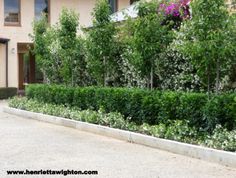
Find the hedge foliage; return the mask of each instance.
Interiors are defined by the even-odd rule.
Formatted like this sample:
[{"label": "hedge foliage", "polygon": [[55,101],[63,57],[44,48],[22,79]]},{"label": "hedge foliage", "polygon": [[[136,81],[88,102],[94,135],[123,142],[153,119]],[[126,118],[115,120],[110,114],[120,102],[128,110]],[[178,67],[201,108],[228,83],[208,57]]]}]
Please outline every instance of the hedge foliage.
[{"label": "hedge foliage", "polygon": [[17,93],[17,88],[0,88],[0,99],[9,99],[7,98],[12,97],[15,96]]},{"label": "hedge foliage", "polygon": [[138,125],[128,119],[125,119],[123,115],[116,112],[106,113],[102,110],[97,111],[87,110],[81,110],[76,107],[73,107],[40,102],[35,99],[28,99],[24,97],[15,97],[9,101],[9,106],[15,108],[34,112],[57,116],[74,120],[90,123],[97,124],[130,131],[144,134],[153,136],[155,137],[179,141],[186,143],[201,145],[217,149],[236,152],[236,130],[229,131],[218,124],[211,134],[207,132],[198,132],[195,127],[190,127],[188,121],[182,120],[175,120],[171,121],[167,124],[151,125],[144,123],[142,125]]},{"label": "hedge foliage", "polygon": [[201,131],[212,131],[218,124],[230,130],[236,129],[236,93],[217,95],[211,95],[210,99],[206,94],[200,93],[170,92],[166,91],[154,91],[138,89],[122,88],[99,88],[97,87],[71,88],[65,86],[53,85],[29,85],[26,90],[26,95],[28,98],[32,98],[42,102],[56,104],[81,108],[83,110],[89,109],[97,111],[102,108],[106,112],[118,112],[125,116],[125,118],[131,118],[132,121],[138,124],[147,123],[151,125],[154,125],[162,123],[167,124],[172,120],[185,120],[189,121],[189,125],[197,128]]}]

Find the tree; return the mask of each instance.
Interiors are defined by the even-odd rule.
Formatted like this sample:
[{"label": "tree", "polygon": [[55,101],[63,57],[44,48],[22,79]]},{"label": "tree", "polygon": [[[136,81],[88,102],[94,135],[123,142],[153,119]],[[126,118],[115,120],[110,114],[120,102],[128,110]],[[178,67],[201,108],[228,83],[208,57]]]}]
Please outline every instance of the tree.
[{"label": "tree", "polygon": [[76,66],[79,59],[80,59],[80,55],[77,54],[81,54],[80,51],[80,42],[77,38],[77,32],[79,24],[78,23],[79,19],[77,14],[75,12],[67,10],[68,9],[63,9],[62,13],[59,20],[58,35],[58,37],[60,49],[58,50],[59,56],[62,59],[61,68],[60,73],[61,71],[61,76],[63,76],[64,83],[69,84],[72,86],[76,85],[75,84],[74,80],[75,72],[75,66]]},{"label": "tree", "polygon": [[39,21],[35,21],[33,24],[33,34],[29,36],[31,37],[34,44],[34,48],[32,50],[33,53],[35,54],[36,60],[37,65],[39,66],[44,75],[44,79],[46,82],[46,80],[49,76],[49,72],[46,64],[45,63],[44,59],[48,59],[49,57],[49,52],[47,48],[45,48],[46,43],[46,39],[44,38],[44,34],[45,34],[48,28],[48,24],[46,16],[44,15]]},{"label": "tree", "polygon": [[116,30],[115,25],[111,21],[110,14],[111,16],[111,10],[107,0],[98,0],[95,6],[93,14],[92,12],[93,18],[93,25],[91,29],[87,33],[87,58],[88,66],[89,70],[99,85],[108,86],[108,78],[113,74],[114,68],[117,64],[114,55],[116,44],[115,40]]},{"label": "tree", "polygon": [[59,20],[59,23],[54,26],[50,27],[48,26],[46,17],[45,17],[38,21],[34,22],[34,29],[32,37],[34,43],[34,47],[33,51],[36,57],[36,61],[38,61],[38,64],[47,79],[47,82],[51,83],[64,84],[72,86],[79,85],[85,85],[87,73],[86,72],[86,66],[84,50],[84,41],[81,37],[77,35],[77,31],[79,26],[79,19],[78,15],[74,12],[66,9],[63,9],[62,13]]},{"label": "tree", "polygon": [[180,31],[177,35],[177,39],[179,40],[179,47],[183,52],[191,57],[192,63],[197,70],[197,72],[203,84],[206,84],[208,92],[215,90],[218,93],[220,89],[220,82],[222,78],[226,75],[231,67],[233,62],[235,63],[235,57],[236,43],[235,38],[236,34],[234,28],[235,30],[235,24],[231,19],[231,17],[225,6],[225,0],[198,0],[191,2],[192,14],[192,19],[184,22],[184,25],[182,25]]},{"label": "tree", "polygon": [[159,58],[161,53],[165,50],[168,45],[172,40],[171,30],[169,30],[169,25],[162,25],[163,20],[164,18],[162,14],[156,14],[157,5],[156,1],[140,3],[138,7],[138,12],[139,10],[138,16],[133,22],[133,27],[130,29],[134,30],[130,33],[129,39],[131,47],[136,55],[137,57],[131,62],[141,73],[143,77],[149,79],[147,86],[153,89],[154,85],[155,71],[158,70],[155,65],[155,61]]}]

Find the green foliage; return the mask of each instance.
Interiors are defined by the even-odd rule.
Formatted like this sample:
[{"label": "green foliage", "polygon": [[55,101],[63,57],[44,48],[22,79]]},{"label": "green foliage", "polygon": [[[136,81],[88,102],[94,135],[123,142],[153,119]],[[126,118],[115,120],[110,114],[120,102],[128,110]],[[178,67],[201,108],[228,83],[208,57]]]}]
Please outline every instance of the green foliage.
[{"label": "green foliage", "polygon": [[205,117],[204,114],[204,109],[209,101],[208,100],[206,97],[206,94],[198,93],[182,93],[182,94],[179,98],[179,102],[177,106],[177,117],[180,118],[188,118],[189,122],[189,123],[191,126],[195,126],[197,128],[201,131],[202,128],[206,128],[207,126],[207,120],[209,120],[207,114]]},{"label": "green foliage", "polygon": [[230,132],[226,129],[219,125],[218,125],[215,130],[214,130],[212,135],[206,137],[208,138],[202,143],[205,145],[209,147],[216,148],[214,149],[219,149],[227,151],[235,151],[236,147],[236,130],[230,131]]},{"label": "green foliage", "polygon": [[69,87],[57,85],[31,85],[26,87],[26,91],[27,95],[29,98],[34,97],[38,100],[42,102],[60,104],[67,105],[71,105],[73,101],[74,93],[74,89]]},{"label": "green foliage", "polygon": [[195,127],[189,127],[189,125],[187,121],[183,120],[176,120],[167,126],[166,134],[165,132],[165,138],[172,140],[181,141],[189,143],[196,143],[198,131],[197,130]]},{"label": "green foliage", "polygon": [[156,14],[158,5],[156,1],[152,1],[150,2],[140,2],[137,8],[138,10],[138,16],[141,17],[149,16],[150,14],[154,15],[152,14]]},{"label": "green foliage", "polygon": [[146,78],[142,75],[140,70],[132,63],[135,61],[136,61],[140,60],[141,56],[140,55],[137,51],[133,49],[127,44],[126,44],[123,51],[122,52],[120,61],[119,59],[119,64],[122,74],[121,80],[123,85],[123,86],[130,87],[134,87],[145,88],[148,82]]},{"label": "green foliage", "polygon": [[[43,17],[39,20],[34,22],[33,25],[33,34],[29,36],[31,37],[34,44],[34,48],[32,50],[33,53],[35,54],[36,60],[37,65],[39,66],[43,73],[45,78],[50,78],[51,74],[50,65],[51,61],[49,61],[49,58],[50,54],[48,48],[45,47],[48,45],[48,41],[46,37],[44,37],[44,33],[45,35],[48,28],[47,16],[41,16]],[[45,60],[46,58],[47,60]]]},{"label": "green foliage", "polygon": [[33,51],[36,56],[36,63],[40,68],[44,75],[44,82],[52,84],[62,84],[72,86],[85,86],[92,85],[105,86],[151,88],[167,89],[181,91],[206,91],[208,86],[208,91],[229,90],[235,86],[236,62],[236,31],[235,27],[236,23],[236,16],[229,14],[224,6],[224,0],[213,1],[209,0],[201,0],[191,2],[192,15],[190,19],[184,21],[177,30],[171,28],[171,23],[164,23],[166,15],[162,13],[158,13],[160,3],[154,0],[150,2],[141,2],[137,4],[138,17],[133,19],[129,18],[125,22],[119,23],[115,23],[111,21],[111,10],[107,0],[98,0],[92,14],[93,18],[92,28],[86,29],[84,39],[77,33],[79,25],[78,15],[72,11],[64,9],[59,19],[59,23],[49,28],[46,17],[42,18],[34,23],[32,39],[34,43],[34,47]]},{"label": "green foliage", "polygon": [[111,22],[110,14],[111,16],[111,10],[109,5],[106,0],[100,0],[96,3],[93,14],[93,27],[87,31],[87,42],[86,46],[87,50],[87,57],[88,67],[91,74],[96,80],[97,84],[101,86],[108,86],[108,81],[116,71],[117,64],[115,55],[116,53],[116,44],[115,37],[116,31],[115,24]]},{"label": "green foliage", "polygon": [[195,68],[191,63],[191,62],[190,58],[186,56],[178,50],[176,48],[174,43],[171,43],[169,47],[162,53],[161,54],[159,60],[156,61],[157,70],[155,71],[157,76],[158,76],[158,87],[164,90],[185,91],[202,91],[203,89]]},{"label": "green foliage", "polygon": [[172,40],[172,34],[168,27],[169,26],[162,26],[163,16],[156,13],[157,5],[156,1],[149,2],[143,2],[139,4],[138,8],[139,16],[133,21],[127,21],[127,23],[132,23],[131,28],[128,28],[129,32],[129,36],[127,38],[130,47],[133,53],[126,53],[126,55],[129,54],[132,56],[134,55],[136,57],[127,57],[132,60],[129,61],[140,73],[142,77],[148,81],[147,87],[153,88],[154,84],[155,74],[154,75],[155,67],[155,61],[159,59],[161,53],[165,50],[168,45]]},{"label": "green foliage", "polygon": [[199,136],[196,128],[194,127],[190,127],[187,121],[183,120],[176,120],[172,121],[168,121],[170,122],[167,124],[163,124],[163,123],[156,125],[142,124],[139,129],[140,132],[146,134],[154,136],[159,138],[163,138],[172,140],[179,141],[187,143],[192,143],[196,144],[198,141]]},{"label": "green foliage", "polygon": [[11,88],[0,88],[0,99],[7,99],[16,95],[17,93],[17,88],[15,88],[9,87]]},{"label": "green foliage", "polygon": [[188,121],[184,120],[172,120],[165,124],[151,125],[145,123],[141,125],[138,125],[130,121],[130,117],[126,120],[122,114],[115,112],[105,113],[101,108],[97,111],[87,110],[81,110],[76,107],[70,107],[62,105],[58,105],[41,102],[32,99],[22,98],[14,98],[9,101],[9,106],[12,107],[29,111],[47,114],[66,118],[85,122],[107,126],[114,128],[122,129],[141,133],[154,136],[156,137],[194,144],[199,144],[210,147],[223,150],[230,151],[236,151],[236,134],[235,130],[229,131],[218,124],[211,135],[205,132],[201,133],[197,131],[196,127],[191,127]]},{"label": "green foliage", "polygon": [[75,71],[74,70],[74,66],[76,66],[77,62],[77,61],[81,59],[80,54],[81,56],[81,46],[80,41],[77,37],[77,29],[79,24],[78,23],[79,19],[77,14],[75,12],[64,9],[63,8],[62,14],[60,17],[59,21],[59,25],[57,33],[58,35],[59,48],[58,53],[61,60],[60,71],[60,73],[63,79],[63,83],[68,84],[66,85],[71,84],[69,85],[74,86],[74,75]]},{"label": "green foliage", "polygon": [[130,118],[130,120],[138,124],[146,123],[154,125],[161,123],[167,124],[171,120],[184,120],[188,121],[190,126],[195,126],[200,131],[212,131],[218,123],[219,124],[231,130],[236,128],[236,94],[211,95],[209,99],[207,94],[199,93],[170,92],[164,91],[152,91],[139,89],[119,88],[102,88],[94,87],[72,88],[61,86],[39,85],[29,85],[26,90],[26,96],[29,98],[33,98],[43,102],[73,106],[80,108],[83,110],[89,109],[97,111],[101,108],[107,113],[112,112],[118,112],[125,116],[125,118]]},{"label": "green foliage", "polygon": [[214,128],[217,124],[219,124],[231,130],[236,128],[236,98],[235,94],[223,94],[221,95],[215,96],[211,98],[210,99],[206,104],[206,105],[204,108],[204,117],[206,117],[208,118],[206,123],[207,125],[206,126],[210,129]]},{"label": "green foliage", "polygon": [[54,26],[50,27],[48,26],[46,17],[34,22],[34,26],[33,35],[31,35],[32,39],[34,43],[34,47],[33,51],[36,57],[37,64],[43,72],[45,79],[48,83],[53,83],[69,85],[73,86],[78,85],[82,86],[86,84],[87,77],[84,44],[84,40],[79,36],[77,36],[77,32],[79,25],[78,23],[79,19],[78,15],[75,12],[64,9],[63,10],[59,20],[59,23]]},{"label": "green foliage", "polygon": [[224,0],[200,0],[191,2],[192,14],[192,19],[184,23],[181,27],[180,31],[177,35],[177,40],[179,45],[183,52],[191,57],[192,63],[197,71],[197,73],[200,78],[203,85],[208,88],[208,92],[214,90],[214,88],[217,93],[221,87],[220,82],[225,76],[229,74],[232,63],[235,63],[236,43],[235,39],[236,35],[235,30],[235,21],[232,21],[232,18],[226,8]]}]

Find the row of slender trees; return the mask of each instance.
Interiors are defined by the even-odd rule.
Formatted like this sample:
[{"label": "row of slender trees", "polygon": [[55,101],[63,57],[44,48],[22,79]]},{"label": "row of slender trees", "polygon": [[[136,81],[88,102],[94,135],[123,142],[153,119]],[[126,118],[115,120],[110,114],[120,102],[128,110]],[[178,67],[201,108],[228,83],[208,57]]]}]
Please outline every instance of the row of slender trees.
[{"label": "row of slender trees", "polygon": [[138,11],[138,17],[134,19],[128,18],[125,22],[119,23],[112,22],[111,17],[111,11],[107,0],[98,0],[93,13],[93,28],[85,29],[83,35],[78,35],[79,21],[79,17],[75,12],[64,9],[57,25],[49,27],[46,18],[42,18],[41,20],[34,23],[34,31],[31,36],[34,42],[34,47],[33,52],[35,53],[37,62],[45,77],[45,81],[49,83],[56,83],[74,86],[86,86],[90,85],[109,86],[135,87],[180,90],[203,91],[218,91],[233,89],[234,82],[236,82],[236,27],[236,19],[234,14],[230,14],[227,9],[223,0],[201,0],[190,2],[190,0],[181,0],[173,2],[165,2],[159,3],[156,1],[139,3],[137,7]]}]

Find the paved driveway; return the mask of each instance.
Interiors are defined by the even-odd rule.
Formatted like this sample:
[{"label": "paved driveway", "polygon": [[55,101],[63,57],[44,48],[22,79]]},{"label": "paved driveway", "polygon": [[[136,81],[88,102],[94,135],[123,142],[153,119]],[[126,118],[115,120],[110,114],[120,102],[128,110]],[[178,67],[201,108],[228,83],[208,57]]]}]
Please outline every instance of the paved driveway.
[{"label": "paved driveway", "polygon": [[[3,113],[1,107],[5,104],[0,101],[0,173],[0,177],[14,177],[5,175],[7,170],[49,170],[65,170],[69,169],[80,170],[96,170],[99,174],[96,176],[78,176],[77,177],[126,178],[156,178],[160,177],[166,178],[170,177],[203,178],[215,178],[219,177],[236,178],[236,169],[234,169],[175,154],[139,145],[132,144],[114,139],[79,131],[73,129],[27,119]],[[21,177],[33,177],[25,175]],[[47,177],[45,176],[37,176],[40,177]],[[59,177],[57,176],[49,176],[52,177]],[[68,176],[69,177],[75,177],[77,176]]]}]

